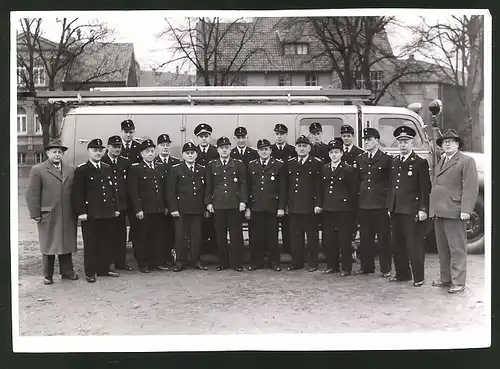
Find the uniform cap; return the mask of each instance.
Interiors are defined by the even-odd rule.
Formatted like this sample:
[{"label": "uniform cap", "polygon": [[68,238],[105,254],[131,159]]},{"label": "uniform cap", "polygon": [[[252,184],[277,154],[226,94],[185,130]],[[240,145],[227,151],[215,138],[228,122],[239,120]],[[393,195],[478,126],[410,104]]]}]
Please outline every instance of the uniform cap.
[{"label": "uniform cap", "polygon": [[109,137],[108,140],[107,144],[109,145],[113,145],[122,144],[122,140],[120,136],[116,135]]},{"label": "uniform cap", "polygon": [[340,133],[343,134],[350,134],[354,135],[354,128],[351,126],[347,124],[345,124],[341,126]]},{"label": "uniform cap", "polygon": [[328,143],[328,149],[329,151],[333,149],[340,149],[342,152],[343,148],[343,141],[340,137],[336,137],[338,138],[335,138]]},{"label": "uniform cap", "polygon": [[380,136],[379,131],[373,128],[364,128],[363,131],[363,137],[361,138],[368,138],[373,137],[379,139],[380,139]]},{"label": "uniform cap", "polygon": [[130,119],[128,119],[121,122],[121,129],[125,131],[132,130],[136,129],[135,128],[135,126],[132,120]]},{"label": "uniform cap", "polygon": [[322,132],[322,127],[320,123],[316,122],[313,122],[309,127],[309,132],[312,134],[319,132]]},{"label": "uniform cap", "polygon": [[234,136],[238,137],[239,136],[243,136],[247,135],[247,129],[244,127],[237,127],[234,132]]},{"label": "uniform cap", "polygon": [[266,147],[270,147],[271,145],[270,141],[266,139],[259,139],[257,143],[257,148],[260,149]]},{"label": "uniform cap", "polygon": [[171,142],[170,138],[168,134],[161,134],[157,139],[157,144],[165,143],[171,143]]},{"label": "uniform cap", "polygon": [[141,146],[141,151],[145,150],[146,149],[151,147],[155,148],[156,146],[152,140],[151,139],[147,139],[142,142],[140,148]]},{"label": "uniform cap", "polygon": [[275,132],[284,133],[288,133],[288,127],[283,124],[278,123],[278,124],[275,125],[274,130]]},{"label": "uniform cap", "polygon": [[101,139],[97,138],[93,138],[88,144],[87,148],[98,148],[102,149],[105,148]]},{"label": "uniform cap", "polygon": [[194,134],[197,136],[203,133],[207,133],[212,134],[213,129],[212,128],[210,125],[203,123],[202,123],[197,126],[196,126],[194,130]]},{"label": "uniform cap", "polygon": [[44,150],[48,150],[52,148],[59,148],[65,151],[69,148],[63,145],[62,144],[60,140],[56,140],[54,139],[50,141],[49,144],[44,147]]},{"label": "uniform cap", "polygon": [[296,144],[306,144],[310,145],[311,143],[309,139],[309,138],[304,135],[302,135],[298,137],[296,141]]},{"label": "uniform cap", "polygon": [[395,129],[393,133],[394,136],[397,140],[402,139],[411,139],[415,137],[416,136],[416,132],[413,128],[406,126],[403,125]]},{"label": "uniform cap", "polygon": [[224,137],[220,137],[217,141],[217,147],[219,147],[225,145],[231,145],[231,143],[228,137],[222,136]]},{"label": "uniform cap", "polygon": [[192,151],[196,151],[196,145],[192,142],[187,142],[183,145],[182,152]]}]

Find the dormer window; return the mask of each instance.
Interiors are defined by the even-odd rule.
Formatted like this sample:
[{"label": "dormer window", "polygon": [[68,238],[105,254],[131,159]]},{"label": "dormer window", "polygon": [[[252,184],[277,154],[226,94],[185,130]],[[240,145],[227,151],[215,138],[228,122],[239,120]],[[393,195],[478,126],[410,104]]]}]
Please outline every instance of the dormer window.
[{"label": "dormer window", "polygon": [[284,43],[283,46],[283,54],[286,55],[307,55],[308,53],[308,44],[306,43]]}]

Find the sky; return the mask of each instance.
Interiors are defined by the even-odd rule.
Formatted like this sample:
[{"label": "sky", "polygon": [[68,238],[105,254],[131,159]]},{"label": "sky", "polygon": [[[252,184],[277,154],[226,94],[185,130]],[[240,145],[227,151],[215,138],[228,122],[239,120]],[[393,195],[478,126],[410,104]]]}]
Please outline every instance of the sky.
[{"label": "sky", "polygon": [[[88,19],[97,19],[106,23],[111,28],[115,28],[115,42],[130,42],[134,43],[135,56],[141,68],[149,70],[170,59],[169,42],[159,36],[166,26],[165,16],[174,24],[182,24],[186,16],[222,16],[226,18],[233,16],[280,16],[286,15],[293,16],[304,16],[304,11],[272,12],[233,12],[209,11],[200,12],[148,11],[78,12],[59,12],[37,12],[36,16],[43,18],[43,30],[48,39],[57,39],[60,35],[60,25],[56,22],[56,18],[78,16],[82,21]],[[424,10],[392,10],[370,9],[378,15],[395,15],[398,21],[407,25],[416,25],[420,23],[422,15],[426,21],[432,23],[437,21],[438,17],[446,16],[446,14],[434,11]],[[396,56],[402,46],[411,41],[412,37],[412,32],[401,27],[390,26],[386,31]],[[24,12],[26,13],[12,13],[12,24],[19,24],[20,17],[35,17],[34,13]],[[175,71],[177,64],[170,64],[161,71]],[[376,15],[367,13],[368,9],[364,9],[362,13],[350,14],[351,15]],[[329,10],[333,16],[340,15],[340,10]],[[325,15],[325,12],[313,11],[312,15]],[[194,72],[191,68],[190,73]]]}]

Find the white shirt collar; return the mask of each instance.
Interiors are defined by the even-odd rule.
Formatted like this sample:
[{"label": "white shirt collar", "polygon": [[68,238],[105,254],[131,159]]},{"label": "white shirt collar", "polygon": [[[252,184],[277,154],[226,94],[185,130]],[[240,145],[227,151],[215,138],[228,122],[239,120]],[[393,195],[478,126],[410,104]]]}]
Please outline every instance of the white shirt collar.
[{"label": "white shirt collar", "polygon": [[331,162],[331,166],[333,170],[334,169],[338,167],[340,165],[341,161],[339,161],[335,166],[333,162]]},{"label": "white shirt collar", "polygon": [[146,166],[155,168],[154,167],[154,161],[153,161],[150,163],[149,163],[144,160],[143,161],[146,165]]},{"label": "white shirt collar", "polygon": [[97,162],[97,163],[90,160],[90,161],[95,168],[98,169],[100,168],[100,162]]},{"label": "white shirt collar", "polygon": [[159,155],[160,160],[164,163],[168,163],[169,159],[169,155],[167,156],[165,156]]},{"label": "white shirt collar", "polygon": [[448,160],[452,159],[453,157],[454,156],[455,156],[458,151],[458,150],[450,156],[447,156],[445,153],[445,159]]},{"label": "white shirt collar", "polygon": [[371,153],[368,152],[369,157],[373,158],[376,154],[378,152],[378,148],[377,148]]},{"label": "white shirt collar", "polygon": [[344,150],[347,150],[348,154],[350,152],[354,145],[352,144],[349,146],[345,146],[344,144]]},{"label": "white shirt collar", "polygon": [[230,159],[231,158],[224,159],[220,158],[221,163],[224,165],[224,162],[225,160],[227,164],[228,163]]},{"label": "white shirt collar", "polygon": [[403,161],[406,161],[408,159],[412,152],[410,152],[410,153],[404,156],[403,157]]}]

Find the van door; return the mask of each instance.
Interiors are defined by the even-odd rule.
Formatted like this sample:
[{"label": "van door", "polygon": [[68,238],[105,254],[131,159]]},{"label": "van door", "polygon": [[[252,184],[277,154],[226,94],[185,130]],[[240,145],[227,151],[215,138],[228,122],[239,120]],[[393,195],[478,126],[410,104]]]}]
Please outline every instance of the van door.
[{"label": "van door", "polygon": [[211,139],[211,143],[215,145],[218,138],[225,136],[232,140],[234,130],[237,126],[237,114],[187,114],[185,117],[186,141],[193,140],[194,144],[198,144],[196,136],[194,134],[194,130],[196,126],[202,123],[209,124],[213,130]]},{"label": "van door", "polygon": [[288,140],[289,144],[294,145],[294,133],[293,133],[296,114],[284,114],[281,112],[274,112],[276,113],[260,114],[253,114],[251,113],[238,115],[238,125],[246,128],[248,132],[248,137],[249,145],[255,148],[258,140],[261,139],[268,139],[271,143],[275,142],[274,126],[278,123],[283,124],[289,129]]},{"label": "van door", "polygon": [[331,114],[302,114],[297,116],[296,121],[296,127],[297,137],[301,135],[309,136],[309,125],[315,122],[322,124],[323,131],[322,142],[327,143],[336,137],[340,137],[340,129],[343,124],[350,124],[356,131],[355,114],[351,115],[337,114],[333,113]]}]

